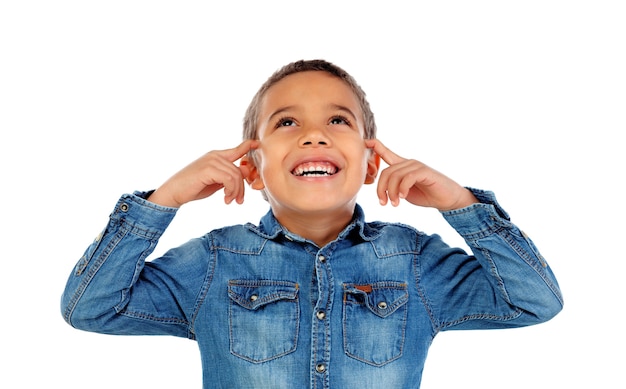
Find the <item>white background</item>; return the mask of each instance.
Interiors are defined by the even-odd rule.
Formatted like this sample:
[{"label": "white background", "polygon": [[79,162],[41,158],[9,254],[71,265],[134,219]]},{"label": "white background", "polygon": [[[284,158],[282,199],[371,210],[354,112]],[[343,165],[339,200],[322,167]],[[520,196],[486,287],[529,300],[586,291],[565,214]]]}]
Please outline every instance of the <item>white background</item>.
[{"label": "white background", "polygon": [[[296,59],[324,58],[347,69],[365,89],[377,118],[380,139],[399,155],[422,160],[465,185],[494,190],[514,220],[534,239],[558,276],[566,301],[564,312],[548,323],[526,329],[442,333],[433,343],[424,375],[422,388],[571,388],[624,388],[624,217],[624,140],[626,100],[626,15],[620,1],[442,1],[434,2],[326,1],[306,2],[284,1],[203,2],[199,1],[3,1],[0,6],[0,151],[2,223],[1,316],[2,322],[0,386],[6,388],[58,387],[71,388],[200,388],[201,380],[199,353],[193,340],[165,337],[114,337],[76,331],[62,321],[58,303],[67,276],[87,245],[104,226],[119,194],[153,188],[207,150],[235,147],[239,143],[243,113],[255,91],[275,69]],[[183,207],[162,240],[157,253],[218,226],[257,220],[268,209],[258,193],[248,190],[245,205],[224,206],[219,196]],[[404,221],[430,233],[437,232],[452,244],[462,244],[436,212],[403,204],[395,209],[378,206],[371,187],[365,187],[360,198],[369,220]]]}]

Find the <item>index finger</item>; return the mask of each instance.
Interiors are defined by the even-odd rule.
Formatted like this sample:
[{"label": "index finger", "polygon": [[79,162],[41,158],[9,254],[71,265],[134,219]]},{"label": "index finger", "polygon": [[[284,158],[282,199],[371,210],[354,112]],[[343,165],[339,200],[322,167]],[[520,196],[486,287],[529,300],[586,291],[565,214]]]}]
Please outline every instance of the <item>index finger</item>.
[{"label": "index finger", "polygon": [[251,150],[258,148],[260,143],[258,140],[251,139],[247,139],[237,146],[235,148],[223,150],[221,152],[225,158],[232,162],[236,161],[242,157]]},{"label": "index finger", "polygon": [[377,139],[366,139],[365,141],[366,147],[373,150],[377,154],[389,165],[391,165],[405,161],[406,159],[401,157],[393,152],[389,149]]}]

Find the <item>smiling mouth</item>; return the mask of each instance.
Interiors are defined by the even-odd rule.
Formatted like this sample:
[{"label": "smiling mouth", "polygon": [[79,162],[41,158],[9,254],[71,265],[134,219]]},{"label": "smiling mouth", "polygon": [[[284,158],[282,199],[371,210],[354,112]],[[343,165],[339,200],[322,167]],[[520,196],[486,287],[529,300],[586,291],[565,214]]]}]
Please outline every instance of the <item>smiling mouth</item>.
[{"label": "smiling mouth", "polygon": [[339,169],[334,164],[327,162],[308,162],[297,166],[291,173],[296,176],[301,177],[320,177],[331,176],[337,173]]}]

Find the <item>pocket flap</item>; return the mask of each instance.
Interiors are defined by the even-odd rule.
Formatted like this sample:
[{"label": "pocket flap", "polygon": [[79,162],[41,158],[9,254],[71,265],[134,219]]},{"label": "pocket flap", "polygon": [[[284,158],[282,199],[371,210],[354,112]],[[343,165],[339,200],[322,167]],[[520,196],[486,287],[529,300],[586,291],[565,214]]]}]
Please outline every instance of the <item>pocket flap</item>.
[{"label": "pocket flap", "polygon": [[365,304],[369,310],[378,316],[383,318],[388,316],[394,312],[408,301],[408,297],[407,284],[393,281],[383,281],[370,284],[345,284],[346,298],[347,302],[351,301],[355,303]]},{"label": "pocket flap", "polygon": [[259,280],[230,280],[228,286],[228,292],[230,299],[246,309],[255,310],[270,303],[282,300],[296,300],[299,287],[297,283],[285,281]]}]

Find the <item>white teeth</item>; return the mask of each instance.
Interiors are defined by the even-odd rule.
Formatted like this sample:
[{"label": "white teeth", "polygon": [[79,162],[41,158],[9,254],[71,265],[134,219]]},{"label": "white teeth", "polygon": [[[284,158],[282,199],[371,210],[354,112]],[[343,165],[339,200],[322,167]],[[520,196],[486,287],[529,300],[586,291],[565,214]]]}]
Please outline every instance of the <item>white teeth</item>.
[{"label": "white teeth", "polygon": [[327,163],[307,163],[298,166],[294,169],[292,173],[297,176],[317,177],[324,176],[332,175],[336,173],[337,169],[334,165]]}]

